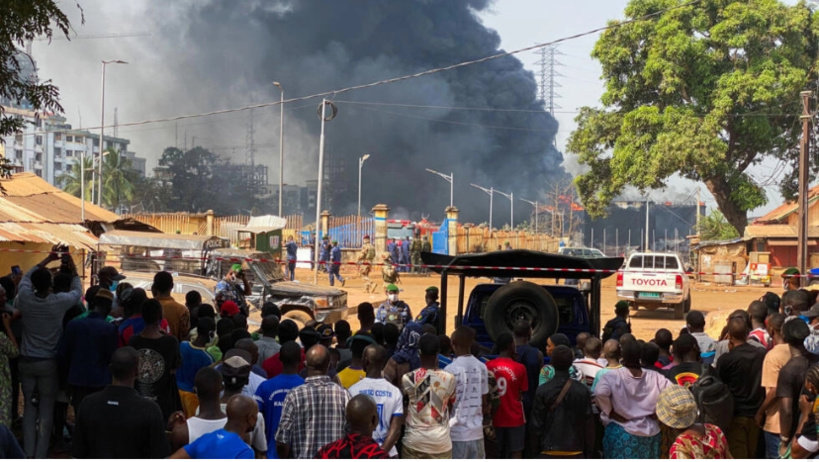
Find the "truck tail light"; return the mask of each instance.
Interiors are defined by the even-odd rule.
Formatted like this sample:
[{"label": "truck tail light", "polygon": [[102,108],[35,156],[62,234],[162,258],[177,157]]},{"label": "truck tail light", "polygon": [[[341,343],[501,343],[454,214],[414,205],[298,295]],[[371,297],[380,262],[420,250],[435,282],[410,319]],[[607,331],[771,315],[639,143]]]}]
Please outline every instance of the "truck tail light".
[{"label": "truck tail light", "polygon": [[616,286],[618,287],[622,287],[623,285],[623,274],[622,272],[618,272],[617,275]]},{"label": "truck tail light", "polygon": [[675,288],[678,290],[682,290],[683,288],[683,276],[679,275],[676,275],[675,280]]}]

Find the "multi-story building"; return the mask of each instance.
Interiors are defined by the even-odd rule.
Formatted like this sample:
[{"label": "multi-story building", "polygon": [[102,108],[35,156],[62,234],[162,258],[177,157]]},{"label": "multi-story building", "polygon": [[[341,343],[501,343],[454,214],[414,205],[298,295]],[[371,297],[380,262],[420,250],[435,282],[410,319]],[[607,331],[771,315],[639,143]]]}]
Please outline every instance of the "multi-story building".
[{"label": "multi-story building", "polygon": [[[9,159],[16,172],[31,171],[55,186],[60,187],[58,178],[64,173],[70,173],[83,154],[97,158],[99,154],[99,135],[83,130],[74,130],[64,117],[50,113],[37,113],[27,100],[15,101],[3,97],[0,102],[7,116],[16,117],[27,122],[25,130],[3,138],[0,144],[0,155]],[[105,136],[103,150],[114,149],[130,159],[134,170],[144,177],[146,160],[128,151],[129,140],[112,136]],[[20,52],[21,73],[26,79],[37,81],[36,62],[27,55]]]},{"label": "multi-story building", "polygon": [[[83,130],[76,130],[61,116],[51,115],[41,118],[33,110],[10,107],[3,107],[7,114],[21,117],[29,123],[25,131],[4,137],[3,156],[9,159],[15,171],[30,171],[41,177],[53,185],[60,187],[59,178],[64,173],[70,173],[83,155],[99,157],[99,135]],[[106,135],[104,141],[104,150],[113,149],[121,153],[132,161],[133,168],[143,176],[145,172],[145,160],[128,151],[129,140]]]}]

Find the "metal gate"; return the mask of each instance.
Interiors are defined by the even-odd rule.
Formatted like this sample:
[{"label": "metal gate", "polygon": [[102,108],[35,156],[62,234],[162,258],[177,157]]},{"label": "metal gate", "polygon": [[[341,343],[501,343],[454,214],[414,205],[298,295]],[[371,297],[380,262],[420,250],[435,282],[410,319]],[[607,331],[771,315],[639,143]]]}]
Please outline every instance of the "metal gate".
[{"label": "metal gate", "polygon": [[449,253],[449,246],[448,231],[449,227],[448,223],[449,219],[444,219],[441,224],[440,228],[432,233],[432,249],[433,253],[448,255]]}]

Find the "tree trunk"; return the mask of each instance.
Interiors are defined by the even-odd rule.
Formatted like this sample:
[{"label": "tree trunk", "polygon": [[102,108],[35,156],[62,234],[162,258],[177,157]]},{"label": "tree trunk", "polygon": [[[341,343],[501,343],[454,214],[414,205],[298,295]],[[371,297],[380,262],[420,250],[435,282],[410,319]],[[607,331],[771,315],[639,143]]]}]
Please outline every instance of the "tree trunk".
[{"label": "tree trunk", "polygon": [[737,231],[741,237],[744,236],[745,229],[748,223],[747,216],[747,211],[742,210],[731,198],[732,191],[727,182],[721,178],[712,178],[705,181],[705,185],[714,197],[720,210],[723,214],[725,218]]}]

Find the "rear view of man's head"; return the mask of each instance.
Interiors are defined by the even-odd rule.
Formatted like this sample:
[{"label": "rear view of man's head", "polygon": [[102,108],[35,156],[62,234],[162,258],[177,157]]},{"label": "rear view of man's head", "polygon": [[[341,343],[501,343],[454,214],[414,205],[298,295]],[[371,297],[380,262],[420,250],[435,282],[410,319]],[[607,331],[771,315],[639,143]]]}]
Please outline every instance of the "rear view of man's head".
[{"label": "rear view of man's head", "polygon": [[109,368],[114,384],[132,386],[137,376],[139,367],[139,354],[133,347],[127,346],[117,349],[112,355]]}]

